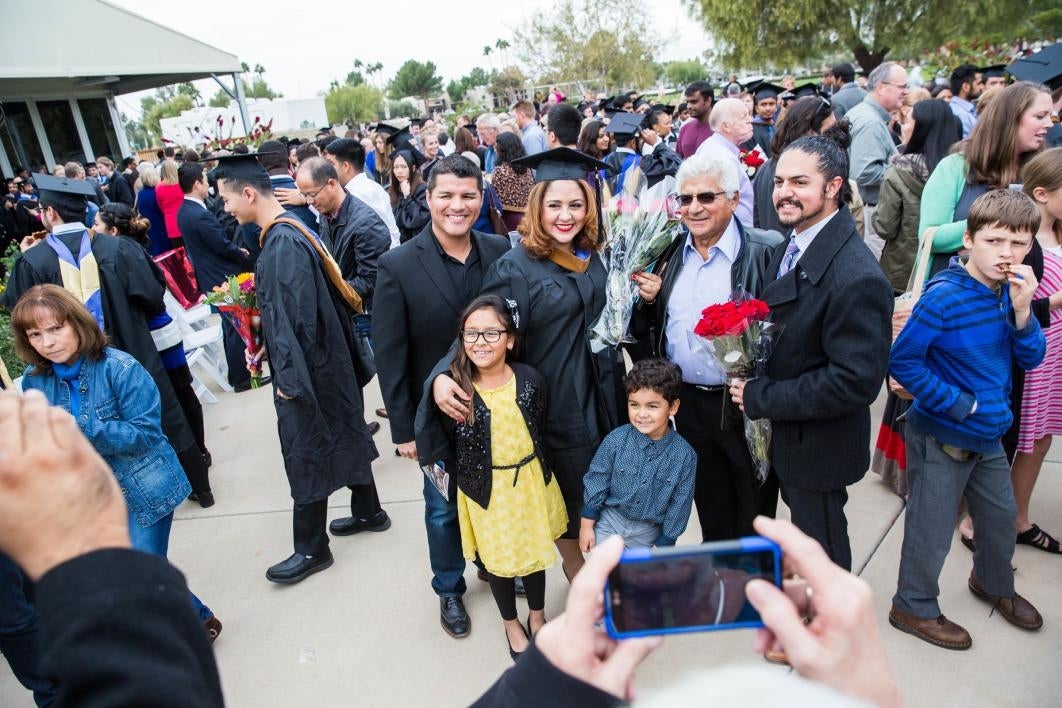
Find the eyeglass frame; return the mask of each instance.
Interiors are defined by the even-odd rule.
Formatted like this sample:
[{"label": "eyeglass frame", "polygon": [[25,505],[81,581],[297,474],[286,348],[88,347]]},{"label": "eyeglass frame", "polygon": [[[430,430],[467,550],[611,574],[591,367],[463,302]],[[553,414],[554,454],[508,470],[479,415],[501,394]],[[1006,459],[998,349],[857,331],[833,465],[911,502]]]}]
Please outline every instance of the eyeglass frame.
[{"label": "eyeglass frame", "polygon": [[332,180],[329,178],[324,185],[320,186],[316,191],[312,192],[306,192],[300,191],[299,194],[309,201],[315,201],[319,195],[321,191],[327,188]]},{"label": "eyeglass frame", "polygon": [[[461,330],[459,334],[463,342],[467,344],[474,344],[478,342],[481,337],[488,344],[494,344],[500,341],[502,334],[506,334],[510,331],[506,329],[489,328],[485,330]],[[469,339],[469,335],[473,335],[473,339]]]},{"label": "eyeglass frame", "polygon": [[[691,195],[687,194],[678,194],[676,198],[681,208],[687,208],[692,205],[695,199],[701,206],[711,206],[720,197],[727,198],[727,193],[723,191],[718,192],[706,191]],[[707,195],[711,195],[711,199],[706,200]]]}]

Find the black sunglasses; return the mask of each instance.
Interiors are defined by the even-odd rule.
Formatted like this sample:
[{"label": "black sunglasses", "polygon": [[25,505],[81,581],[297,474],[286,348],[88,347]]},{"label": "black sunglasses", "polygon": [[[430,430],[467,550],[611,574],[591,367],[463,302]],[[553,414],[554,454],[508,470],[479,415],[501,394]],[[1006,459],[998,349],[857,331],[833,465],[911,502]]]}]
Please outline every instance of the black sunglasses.
[{"label": "black sunglasses", "polygon": [[708,191],[692,195],[682,194],[677,197],[679,204],[683,207],[689,207],[695,198],[700,205],[705,206],[711,205],[718,197],[725,197],[725,193],[719,193]]}]

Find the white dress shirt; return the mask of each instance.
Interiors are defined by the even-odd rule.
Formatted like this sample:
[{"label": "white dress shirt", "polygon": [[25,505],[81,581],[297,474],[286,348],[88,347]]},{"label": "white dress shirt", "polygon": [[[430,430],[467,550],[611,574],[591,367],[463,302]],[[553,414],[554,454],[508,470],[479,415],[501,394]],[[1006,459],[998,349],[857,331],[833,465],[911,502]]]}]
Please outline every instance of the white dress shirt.
[{"label": "white dress shirt", "polygon": [[363,171],[345,185],[346,190],[352,195],[360,199],[372,208],[383,220],[391,235],[391,248],[397,247],[400,243],[400,233],[395,220],[388,194],[379,184],[370,180]]}]

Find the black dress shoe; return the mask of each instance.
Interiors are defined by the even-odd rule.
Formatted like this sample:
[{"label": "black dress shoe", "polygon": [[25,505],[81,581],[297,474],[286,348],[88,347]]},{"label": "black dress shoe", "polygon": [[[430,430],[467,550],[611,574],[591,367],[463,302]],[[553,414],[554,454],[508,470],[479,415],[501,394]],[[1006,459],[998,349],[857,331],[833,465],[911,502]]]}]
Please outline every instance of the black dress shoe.
[{"label": "black dress shoe", "polygon": [[333,565],[334,560],[332,554],[326,551],[324,555],[308,556],[297,553],[292,554],[288,559],[269,568],[266,574],[267,580],[281,584],[295,584],[312,574],[328,568]]},{"label": "black dress shoe", "polygon": [[378,433],[381,429],[381,425],[379,422],[373,421],[367,424],[367,428],[371,436]]},{"label": "black dress shoe", "polygon": [[193,492],[188,496],[188,500],[198,503],[203,508],[209,508],[213,506],[215,502],[212,492]]},{"label": "black dress shoe", "polygon": [[329,530],[333,535],[342,536],[352,535],[363,531],[380,532],[390,529],[391,520],[385,511],[382,510],[372,517],[365,518],[346,517],[332,521],[329,526]]},{"label": "black dress shoe", "polygon": [[468,635],[470,631],[470,619],[460,597],[453,598],[440,598],[440,621],[443,628],[449,635],[455,638],[462,638]]},{"label": "black dress shoe", "polygon": [[[510,656],[514,663],[518,661],[521,656],[527,651],[516,652],[512,646],[508,636],[508,632],[506,632],[506,638],[509,650]],[[529,642],[531,641],[531,637],[528,630],[525,634],[527,637]],[[521,630],[524,629],[522,624],[521,626]],[[528,619],[528,624],[530,621]]]},{"label": "black dress shoe", "polygon": [[379,408],[375,410],[375,414],[379,417],[384,418],[388,418],[388,411],[384,408]]}]

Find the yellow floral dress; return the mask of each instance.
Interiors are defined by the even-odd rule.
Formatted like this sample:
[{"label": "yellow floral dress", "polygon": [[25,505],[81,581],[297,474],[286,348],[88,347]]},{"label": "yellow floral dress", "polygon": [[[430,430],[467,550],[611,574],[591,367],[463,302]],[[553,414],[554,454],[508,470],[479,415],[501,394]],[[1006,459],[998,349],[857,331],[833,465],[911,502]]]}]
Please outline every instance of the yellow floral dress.
[{"label": "yellow floral dress", "polygon": [[[567,513],[555,475],[546,486],[540,460],[535,458],[518,469],[494,469],[488,508],[484,509],[458,489],[457,506],[464,557],[471,560],[478,555],[489,572],[500,577],[525,576],[552,566],[556,558],[554,542],[567,529]],[[533,444],[522,414],[516,402],[516,384],[514,375],[507,383],[497,389],[485,390],[476,385],[476,390],[491,413],[491,457],[494,468],[514,465],[534,453]]]}]

